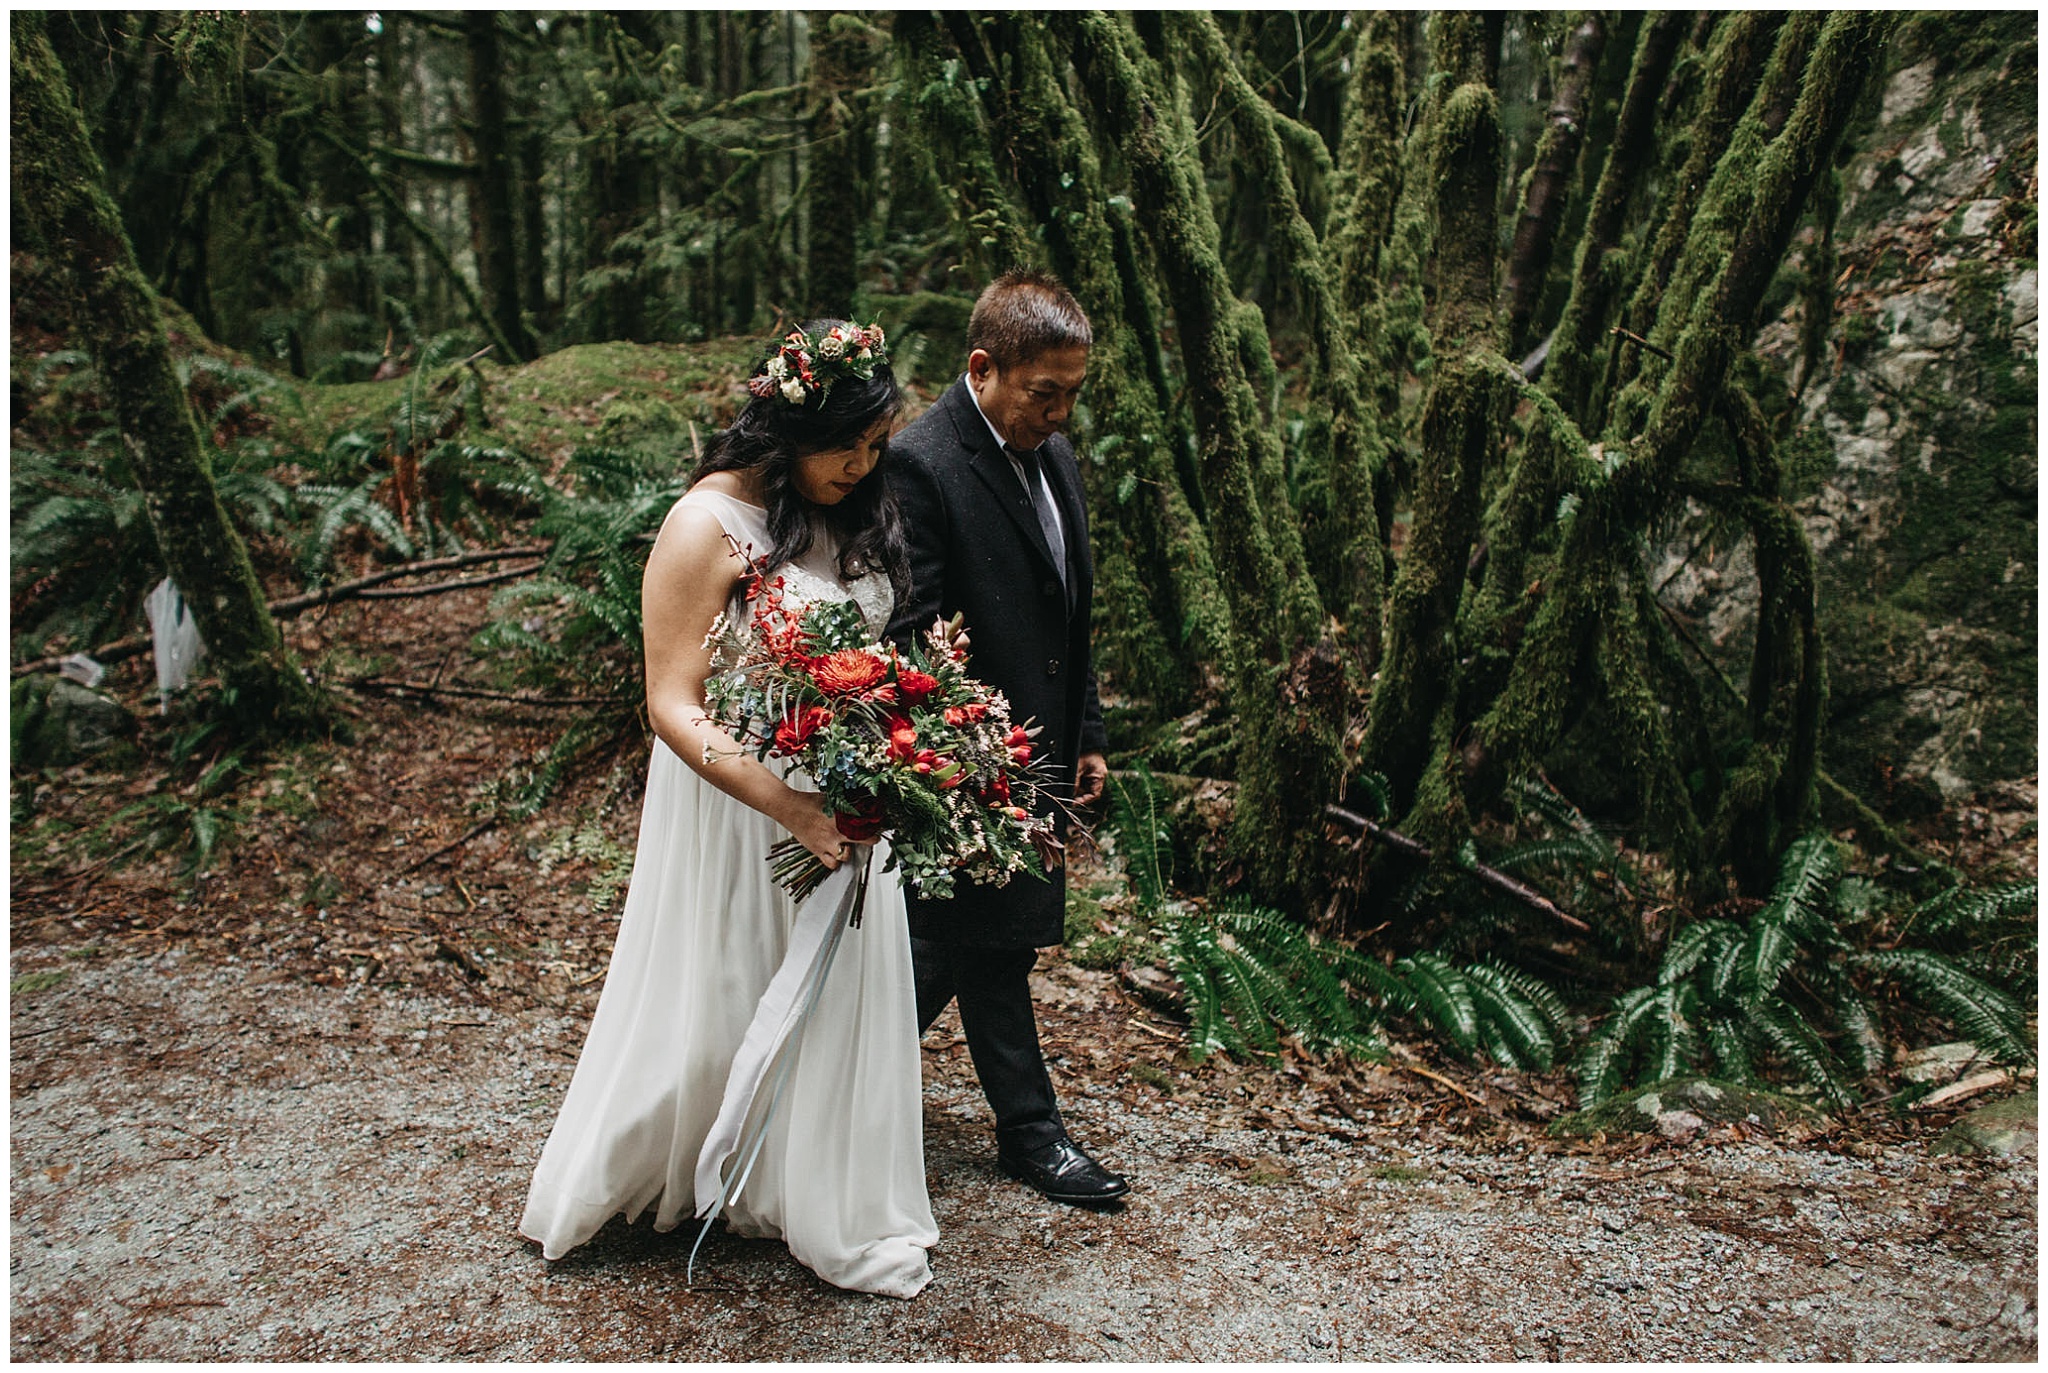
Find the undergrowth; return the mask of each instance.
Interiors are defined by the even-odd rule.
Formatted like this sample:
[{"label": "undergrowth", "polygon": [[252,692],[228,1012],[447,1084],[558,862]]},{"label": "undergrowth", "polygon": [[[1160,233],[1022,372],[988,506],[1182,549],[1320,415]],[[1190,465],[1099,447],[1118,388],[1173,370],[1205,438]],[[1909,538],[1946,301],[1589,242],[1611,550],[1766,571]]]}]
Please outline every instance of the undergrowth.
[{"label": "undergrowth", "polygon": [[[1494,946],[1472,956],[1439,948],[1374,952],[1314,933],[1281,911],[1229,899],[1208,903],[1176,899],[1171,886],[1173,832],[1160,788],[1142,764],[1112,779],[1108,843],[1124,865],[1131,899],[1173,974],[1189,1022],[1189,1055],[1271,1060],[1289,1039],[1307,1052],[1377,1056],[1390,1022],[1399,1016],[1465,1059],[1540,1071],[1569,1061],[1587,1107],[1628,1089],[1697,1073],[1815,1093],[1836,1104],[1852,1103],[1902,1040],[1953,1029],[1997,1062],[2031,1063],[2035,883],[1952,891],[1896,909],[1877,882],[1845,872],[1841,847],[1825,834],[1806,835],[1787,850],[1776,889],[1738,920],[1717,912],[1678,921],[1656,956],[1654,980],[1619,993],[1590,1033],[1553,984],[1517,959],[1513,940],[1458,940]],[[1524,836],[1490,854],[1466,853],[1422,887],[1484,925],[1509,926],[1519,917],[1472,876],[1478,863],[1549,885],[1549,895],[1569,908],[1604,913],[1606,924],[1647,928],[1636,908],[1649,883],[1621,849],[1546,782],[1519,785]],[[1415,900],[1415,882],[1398,899]]]}]

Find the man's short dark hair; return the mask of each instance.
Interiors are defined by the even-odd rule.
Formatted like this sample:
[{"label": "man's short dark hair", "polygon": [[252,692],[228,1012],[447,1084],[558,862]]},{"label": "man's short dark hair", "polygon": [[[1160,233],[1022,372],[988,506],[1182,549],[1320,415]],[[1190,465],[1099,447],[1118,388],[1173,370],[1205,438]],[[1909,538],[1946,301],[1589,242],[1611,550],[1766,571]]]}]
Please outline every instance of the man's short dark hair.
[{"label": "man's short dark hair", "polygon": [[1092,326],[1072,294],[1051,272],[1021,267],[1004,273],[987,286],[974,305],[967,332],[968,349],[986,351],[999,369],[1023,365],[1054,349],[1092,346]]}]

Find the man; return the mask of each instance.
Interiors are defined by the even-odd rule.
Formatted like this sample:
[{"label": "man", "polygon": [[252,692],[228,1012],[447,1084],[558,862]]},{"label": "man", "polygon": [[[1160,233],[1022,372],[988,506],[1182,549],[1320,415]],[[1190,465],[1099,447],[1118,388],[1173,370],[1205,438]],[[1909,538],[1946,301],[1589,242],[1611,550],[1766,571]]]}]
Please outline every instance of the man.
[{"label": "man", "polygon": [[[1056,784],[1080,807],[1099,800],[1106,780],[1105,737],[1093,678],[1089,634],[1092,576],[1083,491],[1071,444],[1061,435],[1086,375],[1093,330],[1072,295],[1049,274],[1021,269],[1001,276],[984,291],[970,316],[968,369],[925,414],[890,441],[889,465],[910,548],[911,589],[890,627],[891,637],[906,643],[938,619],[962,614],[972,644],[969,670],[1008,696],[1013,719],[1042,727],[1033,747],[1055,765]],[[1028,982],[1039,948],[1063,941],[1065,881],[1059,870],[1043,882],[1021,874],[1000,888],[963,885],[951,900],[910,899],[910,924],[921,1034],[955,997],[975,1068],[996,1117],[999,1166],[1052,1199],[1085,1205],[1112,1201],[1129,1191],[1125,1179],[1103,1168],[1067,1138],[1038,1041]]]}]

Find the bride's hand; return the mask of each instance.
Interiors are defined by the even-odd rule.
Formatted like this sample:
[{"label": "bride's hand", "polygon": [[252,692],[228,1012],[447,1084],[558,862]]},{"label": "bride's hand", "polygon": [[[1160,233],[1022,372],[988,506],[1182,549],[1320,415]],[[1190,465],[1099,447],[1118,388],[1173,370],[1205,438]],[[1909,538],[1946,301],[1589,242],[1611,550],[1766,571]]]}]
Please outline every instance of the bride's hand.
[{"label": "bride's hand", "polygon": [[854,846],[838,828],[835,817],[825,810],[822,799],[817,793],[791,790],[795,801],[783,821],[793,836],[829,870],[833,870],[852,857]]}]

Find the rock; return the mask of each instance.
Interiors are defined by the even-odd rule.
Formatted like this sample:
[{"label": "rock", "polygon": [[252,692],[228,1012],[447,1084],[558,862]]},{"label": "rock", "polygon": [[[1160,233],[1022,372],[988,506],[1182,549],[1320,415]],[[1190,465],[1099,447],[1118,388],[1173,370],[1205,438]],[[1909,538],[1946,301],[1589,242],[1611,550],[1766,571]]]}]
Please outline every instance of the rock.
[{"label": "rock", "polygon": [[12,686],[10,721],[13,766],[16,770],[63,766],[109,750],[133,735],[138,727],[134,718],[119,701],[60,676],[33,675],[17,679]]},{"label": "rock", "polygon": [[1596,1107],[1566,1115],[1549,1125],[1552,1136],[1583,1137],[1598,1133],[1660,1133],[1672,1138],[1686,1138],[1710,1125],[1739,1123],[1798,1138],[1826,1125],[1827,1116],[1808,1104],[1778,1093],[1702,1077],[1673,1079],[1620,1095]]},{"label": "rock", "polygon": [[1896,1053],[1894,1061],[1899,1073],[1910,1081],[1918,1083],[1943,1083],[1955,1080],[1967,1069],[1986,1062],[1989,1056],[1970,1041],[1956,1041]]},{"label": "rock", "polygon": [[1936,1140],[1929,1151],[1936,1154],[1977,1154],[2008,1156],[2024,1153],[2038,1156],[2038,1093],[2029,1091],[1971,1112],[1956,1122]]}]

